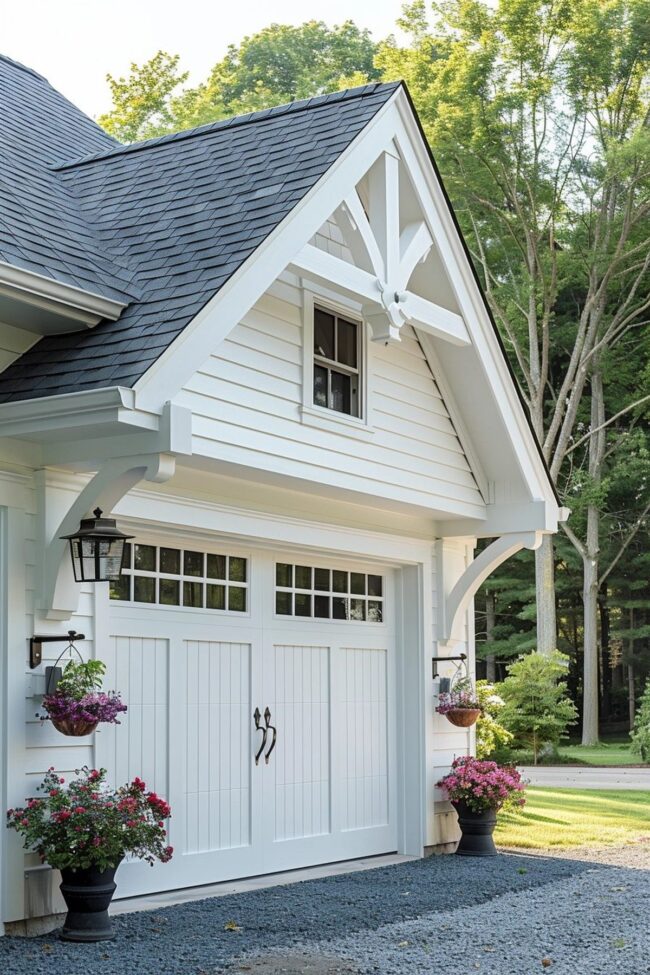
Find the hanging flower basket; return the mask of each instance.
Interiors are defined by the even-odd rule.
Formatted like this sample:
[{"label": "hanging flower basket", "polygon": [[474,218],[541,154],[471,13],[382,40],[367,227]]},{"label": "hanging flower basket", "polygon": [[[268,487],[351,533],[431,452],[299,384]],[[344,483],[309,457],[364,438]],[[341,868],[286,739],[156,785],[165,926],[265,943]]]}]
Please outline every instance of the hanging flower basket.
[{"label": "hanging flower basket", "polygon": [[57,719],[50,717],[51,722],[54,728],[63,735],[78,737],[86,736],[95,731],[99,721],[85,721],[70,719]]},{"label": "hanging flower basket", "polygon": [[458,727],[470,727],[476,723],[482,712],[480,708],[459,707],[455,707],[443,712],[449,722]]},{"label": "hanging flower basket", "polygon": [[66,666],[62,677],[51,691],[49,686],[43,700],[43,707],[46,713],[41,720],[50,720],[57,731],[65,736],[80,737],[87,736],[94,732],[100,722],[109,723],[119,723],[117,715],[127,710],[127,706],[122,702],[118,693],[100,691],[105,666],[101,661],[95,660],[85,661],[80,657],[79,663],[70,660]]},{"label": "hanging flower basket", "polygon": [[450,690],[439,695],[439,701],[436,712],[445,716],[449,722],[458,727],[466,728],[473,726],[482,714],[482,709],[471,680],[468,676],[454,680]]}]

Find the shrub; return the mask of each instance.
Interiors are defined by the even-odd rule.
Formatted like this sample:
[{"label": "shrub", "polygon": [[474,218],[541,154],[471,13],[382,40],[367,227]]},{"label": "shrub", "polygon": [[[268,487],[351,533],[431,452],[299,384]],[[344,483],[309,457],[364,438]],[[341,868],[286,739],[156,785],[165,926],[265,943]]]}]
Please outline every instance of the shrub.
[{"label": "shrub", "polygon": [[525,786],[520,774],[514,767],[500,766],[495,762],[479,760],[471,756],[465,756],[454,759],[450,772],[436,784],[444,790],[452,804],[464,803],[475,812],[483,812],[489,809],[499,810],[507,803],[519,806],[525,805],[525,799],[522,794]]},{"label": "shrub", "polygon": [[512,733],[514,747],[532,749],[535,765],[542,747],[547,744],[555,746],[566,736],[566,729],[577,721],[577,709],[568,696],[566,682],[560,679],[566,674],[567,656],[556,651],[548,656],[535,652],[521,657],[508,667],[508,676],[497,688],[505,703],[501,713],[501,721],[508,731]]},{"label": "shrub", "polygon": [[643,762],[650,762],[650,680],[648,680],[637,710],[633,729],[630,733],[632,740],[631,751],[640,756]]},{"label": "shrub", "polygon": [[110,791],[103,786],[107,770],[82,769],[80,777],[71,781],[67,788],[62,788],[64,782],[51,767],[38,789],[45,794],[43,798],[31,798],[25,807],[7,810],[7,826],[23,836],[25,848],[37,851],[42,861],[57,869],[69,868],[84,869],[93,866],[101,870],[117,866],[125,855],[130,854],[153,865],[156,859],[166,863],[172,857],[173,847],[166,845],[167,832],[163,821],[172,814],[168,803],[153,792],[147,792],[145,783],[137,777],[131,783]]},{"label": "shrub", "polygon": [[495,686],[486,680],[478,680],[476,684],[476,696],[482,713],[476,724],[476,750],[478,759],[485,759],[496,751],[502,753],[506,751],[513,740],[513,734],[505,728],[499,719],[506,702],[496,693]]}]

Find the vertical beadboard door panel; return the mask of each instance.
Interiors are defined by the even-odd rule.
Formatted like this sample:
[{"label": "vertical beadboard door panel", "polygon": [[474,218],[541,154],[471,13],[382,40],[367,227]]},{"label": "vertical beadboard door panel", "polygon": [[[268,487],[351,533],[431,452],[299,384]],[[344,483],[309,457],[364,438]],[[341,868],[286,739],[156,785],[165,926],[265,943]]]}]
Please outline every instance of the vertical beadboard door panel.
[{"label": "vertical beadboard door panel", "polygon": [[383,649],[351,648],[341,648],[341,667],[344,675],[342,699],[338,702],[337,713],[344,742],[342,750],[342,774],[340,795],[342,808],[341,829],[346,830],[358,830],[387,825],[389,821],[388,789],[389,785],[389,744],[387,678],[387,651]]},{"label": "vertical beadboard door panel", "polygon": [[299,841],[317,837],[329,837],[331,830],[330,729],[330,652],[328,646],[275,644],[271,642],[265,645],[263,668],[264,703],[271,711],[271,724],[277,728],[276,745],[264,769],[264,806],[269,829],[268,842],[281,847],[291,840],[296,849],[301,845]]}]

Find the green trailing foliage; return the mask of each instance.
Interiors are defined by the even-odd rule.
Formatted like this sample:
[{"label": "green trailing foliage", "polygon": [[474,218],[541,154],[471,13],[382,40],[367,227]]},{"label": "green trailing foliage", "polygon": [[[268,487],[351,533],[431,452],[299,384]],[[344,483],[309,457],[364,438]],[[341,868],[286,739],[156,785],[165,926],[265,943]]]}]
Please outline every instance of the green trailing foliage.
[{"label": "green trailing foliage", "polygon": [[567,656],[556,651],[548,656],[535,652],[522,657],[509,665],[507,678],[495,688],[505,702],[500,714],[500,720],[513,737],[513,747],[532,749],[534,763],[537,764],[541,750],[544,745],[556,746],[567,734],[568,727],[576,722],[577,710],[567,693],[566,677],[568,661]]},{"label": "green trailing foliage", "polygon": [[639,755],[644,762],[650,762],[650,679],[646,684],[635,719],[634,727],[631,733],[632,743],[632,750],[634,754]]},{"label": "green trailing foliage", "polygon": [[80,700],[85,696],[101,689],[106,668],[105,664],[99,660],[95,659],[77,663],[72,660],[67,664],[56,688],[58,694],[76,700]]}]

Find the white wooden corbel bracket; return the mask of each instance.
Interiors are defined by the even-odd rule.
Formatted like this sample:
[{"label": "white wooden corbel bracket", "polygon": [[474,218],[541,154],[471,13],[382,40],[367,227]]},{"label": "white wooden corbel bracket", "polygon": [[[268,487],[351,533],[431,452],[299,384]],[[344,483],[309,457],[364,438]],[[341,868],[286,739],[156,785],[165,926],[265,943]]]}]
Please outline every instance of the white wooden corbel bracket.
[{"label": "white wooden corbel bracket", "polygon": [[437,565],[439,575],[441,597],[438,616],[437,637],[439,644],[454,644],[463,638],[460,634],[462,622],[474,596],[484,581],[505,561],[513,555],[525,548],[535,550],[541,545],[543,532],[520,532],[504,534],[487,546],[469,565],[447,594],[444,582],[445,571],[444,556],[444,539],[437,543],[438,556]]},{"label": "white wooden corbel bracket", "polygon": [[78,530],[80,521],[95,507],[100,507],[108,515],[123,496],[142,480],[161,483],[173,476],[175,469],[175,457],[168,453],[155,453],[143,456],[115,458],[104,463],[93,476],[63,515],[48,511],[47,485],[43,479],[41,503],[42,523],[40,536],[42,559],[39,608],[42,618],[61,620],[67,620],[78,609],[80,586],[74,580],[71,561],[66,552],[68,543],[60,537]]}]

